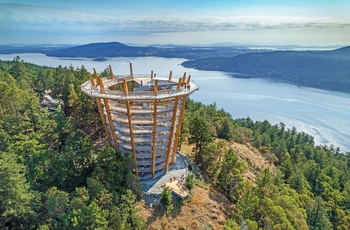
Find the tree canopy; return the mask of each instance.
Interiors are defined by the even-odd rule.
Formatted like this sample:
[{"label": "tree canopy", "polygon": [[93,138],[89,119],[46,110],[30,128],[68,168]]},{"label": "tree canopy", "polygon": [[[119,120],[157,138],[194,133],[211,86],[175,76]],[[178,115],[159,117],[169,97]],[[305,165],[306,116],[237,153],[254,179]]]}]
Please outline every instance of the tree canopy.
[{"label": "tree canopy", "polygon": [[[98,147],[94,143],[103,139],[103,129],[94,102],[80,92],[80,85],[89,78],[85,68],[61,67],[42,67],[24,62],[19,57],[11,61],[0,61],[0,228],[5,229],[142,229],[146,227],[144,221],[139,217],[136,205],[140,190],[136,179],[129,166],[130,156],[123,155],[108,147]],[[234,208],[224,226],[228,229],[350,229],[350,162],[349,153],[342,153],[335,146],[315,145],[314,138],[307,133],[299,132],[294,128],[288,128],[282,123],[273,125],[266,121],[254,121],[249,118],[234,119],[222,109],[217,109],[215,104],[208,105],[188,100],[186,106],[184,122],[180,140],[193,144],[193,158],[198,166],[229,199]],[[231,147],[233,141],[258,150],[269,162],[275,166],[275,170],[261,170],[245,164]],[[52,111],[39,103],[45,90],[51,90],[51,96],[61,101],[60,105]],[[245,176],[247,170],[254,171],[257,176],[253,181]]]}]

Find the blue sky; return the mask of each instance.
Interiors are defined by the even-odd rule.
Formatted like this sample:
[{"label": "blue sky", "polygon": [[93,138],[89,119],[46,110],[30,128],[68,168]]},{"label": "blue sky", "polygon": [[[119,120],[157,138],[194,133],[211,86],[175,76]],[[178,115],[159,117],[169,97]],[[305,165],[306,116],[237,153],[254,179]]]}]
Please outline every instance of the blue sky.
[{"label": "blue sky", "polygon": [[0,44],[83,44],[87,43],[116,41],[128,44],[146,45],[151,44],[203,44],[230,43],[256,45],[310,45],[317,46],[340,45],[350,45],[350,0],[306,0],[302,1],[298,0],[221,0],[216,1],[198,0],[178,0],[174,1],[160,0],[135,0],[131,1],[101,0],[87,0],[83,1],[65,0],[0,0]]}]

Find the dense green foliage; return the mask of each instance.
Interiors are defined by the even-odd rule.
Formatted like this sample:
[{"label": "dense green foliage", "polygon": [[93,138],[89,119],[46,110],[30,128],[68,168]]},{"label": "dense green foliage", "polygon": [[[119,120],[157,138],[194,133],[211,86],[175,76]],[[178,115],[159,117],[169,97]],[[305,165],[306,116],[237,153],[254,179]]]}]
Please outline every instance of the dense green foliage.
[{"label": "dense green foliage", "polygon": [[[108,147],[100,148],[94,147],[92,140],[96,139],[101,136],[100,121],[93,101],[81,93],[80,85],[88,79],[86,68],[60,67],[56,68],[42,67],[23,62],[18,56],[14,61],[0,61],[0,229],[145,229],[145,224],[137,214],[136,203],[136,197],[140,191],[136,179],[131,170],[133,166],[132,160]],[[55,110],[49,110],[40,105],[42,94],[46,89],[51,89],[53,97],[63,101]]]},{"label": "dense green foliage", "polygon": [[186,67],[195,68],[203,70],[208,70],[223,71],[231,73],[235,76],[258,77],[277,80],[298,85],[338,91],[350,92],[350,70],[349,66],[350,56],[350,47],[343,48],[331,51],[281,51],[258,53],[251,53],[229,57],[225,57],[205,58],[197,60],[184,62],[182,65]]},{"label": "dense green foliage", "polygon": [[171,204],[172,202],[172,194],[171,190],[167,187],[164,187],[162,192],[161,199],[162,200],[160,200],[162,204],[166,206]]},{"label": "dense green foliage", "polygon": [[[339,149],[332,146],[316,146],[313,137],[305,133],[299,133],[295,128],[289,129],[282,123],[273,126],[267,121],[253,121],[249,118],[233,120],[225,111],[217,109],[215,104],[206,106],[198,102],[188,100],[184,122],[188,124],[195,123],[182,131],[183,135],[188,137],[189,143],[193,143],[194,159],[203,172],[218,185],[234,205],[234,210],[224,226],[228,229],[350,229],[350,154],[339,153]],[[234,152],[230,144],[231,140],[236,142],[259,149],[260,153],[276,167],[275,171],[257,169],[242,162]],[[243,174],[248,168],[258,176],[252,181],[244,177]]]}]

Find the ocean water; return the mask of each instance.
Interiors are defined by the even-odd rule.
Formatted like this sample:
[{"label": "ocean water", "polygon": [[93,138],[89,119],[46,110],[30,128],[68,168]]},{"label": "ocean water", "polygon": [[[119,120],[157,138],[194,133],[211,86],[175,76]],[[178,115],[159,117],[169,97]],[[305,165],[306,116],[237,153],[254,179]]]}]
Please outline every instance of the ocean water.
[{"label": "ocean water", "polygon": [[165,58],[151,57],[125,58],[111,58],[103,62],[98,62],[88,58],[71,59],[48,57],[42,54],[14,54],[8,55],[0,54],[0,60],[11,60],[18,55],[25,61],[40,65],[55,67],[60,66],[68,66],[79,67],[84,66],[88,71],[92,72],[94,67],[99,73],[112,64],[114,74],[128,74],[130,70],[129,67],[130,62],[133,64],[133,74],[142,74],[149,73],[153,70],[159,77],[167,77],[172,69],[174,78],[182,77],[184,72],[191,76],[191,79],[199,85],[199,89],[189,97],[205,104],[216,103],[218,109],[222,108],[231,114],[233,118],[246,118],[248,116],[254,120],[268,120],[270,123],[275,124],[282,122],[289,128],[296,127],[297,131],[302,131],[311,134],[315,139],[316,144],[329,145],[333,145],[340,148],[341,152],[350,152],[350,94],[304,87],[295,86],[290,84],[282,83],[256,78],[245,79],[239,78],[235,78],[228,74],[223,72],[209,71],[201,71],[182,67],[181,64],[186,59],[173,58],[169,59]]}]

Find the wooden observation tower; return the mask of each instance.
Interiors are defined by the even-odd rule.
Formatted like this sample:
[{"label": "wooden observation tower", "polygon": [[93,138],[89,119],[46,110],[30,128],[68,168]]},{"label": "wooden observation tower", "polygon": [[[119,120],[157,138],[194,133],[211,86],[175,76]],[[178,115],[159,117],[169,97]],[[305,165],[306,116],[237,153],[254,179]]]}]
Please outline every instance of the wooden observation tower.
[{"label": "wooden observation tower", "polygon": [[94,68],[94,78],[89,73],[90,81],[86,82],[81,86],[82,92],[96,100],[106,135],[110,145],[121,150],[122,153],[128,153],[132,154],[134,161],[137,166],[135,170],[136,175],[142,178],[151,178],[167,172],[170,165],[174,163],[178,140],[180,132],[184,111],[187,96],[200,88],[190,80],[191,76],[186,77],[186,72],[177,80],[172,80],[172,70],[167,78],[154,77],[153,71],[148,75],[133,75],[132,65],[130,62],[130,75],[114,75],[110,65],[110,77],[106,78],[100,78]]}]

